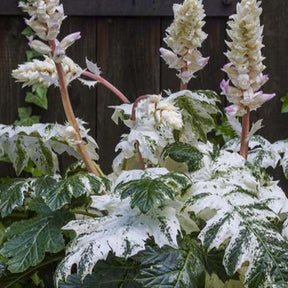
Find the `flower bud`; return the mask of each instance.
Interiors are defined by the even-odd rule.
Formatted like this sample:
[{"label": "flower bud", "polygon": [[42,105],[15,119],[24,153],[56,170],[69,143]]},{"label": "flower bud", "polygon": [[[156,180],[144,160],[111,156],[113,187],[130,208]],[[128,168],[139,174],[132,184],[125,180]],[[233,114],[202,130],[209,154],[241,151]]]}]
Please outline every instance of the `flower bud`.
[{"label": "flower bud", "polygon": [[65,56],[65,49],[62,49],[64,48],[60,45],[57,45],[54,50],[53,56],[53,60],[57,63],[61,63]]},{"label": "flower bud", "polygon": [[78,40],[81,38],[81,34],[80,32],[76,32],[76,33],[71,34],[65,37],[60,43],[60,44],[65,50],[72,45]]},{"label": "flower bud", "polygon": [[47,45],[41,41],[37,40],[34,40],[30,42],[29,43],[30,48],[42,54],[47,54],[51,53],[51,48]]}]

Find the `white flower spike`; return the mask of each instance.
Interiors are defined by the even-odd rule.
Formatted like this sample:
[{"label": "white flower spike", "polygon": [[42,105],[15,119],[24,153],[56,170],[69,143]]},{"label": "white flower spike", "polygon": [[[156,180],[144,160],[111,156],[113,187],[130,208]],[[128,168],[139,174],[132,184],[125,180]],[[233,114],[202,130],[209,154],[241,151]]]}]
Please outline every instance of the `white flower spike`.
[{"label": "white flower spike", "polygon": [[59,0],[28,0],[25,2],[21,1],[19,4],[23,11],[28,13],[31,18],[29,19],[25,19],[26,24],[30,26],[36,33],[39,38],[46,41],[51,40],[55,40],[60,31],[60,29],[62,22],[65,18],[63,6]]},{"label": "white flower spike", "polygon": [[244,116],[248,110],[256,110],[264,103],[275,97],[275,94],[265,94],[259,90],[270,78],[262,73],[266,68],[263,63],[264,58],[262,55],[261,50],[264,46],[262,41],[263,27],[260,22],[260,16],[262,12],[261,1],[255,0],[242,0],[237,6],[237,13],[231,16],[228,24],[229,28],[227,32],[232,41],[227,43],[229,50],[226,55],[230,62],[224,66],[223,70],[227,73],[229,80],[223,80],[220,85],[222,92],[233,105],[226,108],[228,114],[236,116]]},{"label": "white flower spike", "polygon": [[197,49],[201,47],[203,42],[207,37],[207,35],[202,29],[205,23],[204,18],[206,15],[203,7],[202,0],[185,0],[183,4],[174,4],[173,8],[174,12],[174,20],[170,27],[166,28],[167,35],[164,40],[168,46],[172,51],[162,48],[160,50],[161,56],[169,66],[169,68],[173,68],[179,71],[178,77],[186,84],[194,77],[196,72],[202,69],[207,65],[209,58],[204,58],[200,52]]}]

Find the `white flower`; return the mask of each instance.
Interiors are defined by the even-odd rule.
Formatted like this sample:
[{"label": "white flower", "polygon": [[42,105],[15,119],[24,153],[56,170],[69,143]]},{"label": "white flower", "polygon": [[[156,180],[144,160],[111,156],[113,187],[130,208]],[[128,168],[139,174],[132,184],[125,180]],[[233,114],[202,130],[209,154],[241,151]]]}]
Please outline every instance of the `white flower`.
[{"label": "white flower", "polygon": [[179,71],[178,77],[185,83],[187,83],[193,78],[195,73],[203,68],[208,62],[209,58],[204,58],[200,52],[197,49],[201,47],[203,42],[207,37],[207,35],[202,29],[205,23],[203,20],[205,16],[202,0],[185,0],[183,5],[178,4],[174,4],[173,8],[174,12],[174,22],[166,29],[167,35],[164,40],[168,46],[172,51],[162,48],[160,50],[161,56],[169,66],[169,68],[173,68]]},{"label": "white flower", "polygon": [[155,115],[158,122],[163,124],[174,129],[179,130],[183,127],[183,123],[182,116],[180,109],[171,103],[162,101],[156,107],[156,115]]},{"label": "white flower", "polygon": [[26,2],[20,1],[19,5],[23,10],[23,11],[28,13],[31,18],[25,20],[26,24],[28,25],[36,32],[37,36],[43,40],[55,40],[60,31],[60,29],[62,22],[65,18],[63,7],[59,0],[27,0]]},{"label": "white flower", "polygon": [[[57,72],[55,64],[53,60],[45,55],[45,59],[43,61],[35,59],[31,62],[29,62],[19,65],[18,69],[12,71],[12,76],[19,82],[24,83],[23,87],[27,86],[31,86],[35,84],[39,84],[47,86],[47,87],[51,85],[53,79],[55,79],[55,83],[57,83]],[[79,77],[82,73],[82,69],[69,58],[65,57],[62,61],[63,69],[64,69],[65,77],[67,85],[74,80]],[[52,81],[46,81],[49,77]]]},{"label": "white flower", "polygon": [[[269,100],[273,98],[276,94],[265,94],[261,91],[258,91],[269,79],[267,75],[263,75],[263,72],[266,68],[263,63],[264,58],[260,50],[264,47],[262,39],[263,27],[260,22],[260,16],[263,10],[260,6],[261,2],[254,0],[242,0],[237,6],[237,13],[231,16],[228,25],[230,28],[227,32],[232,41],[227,43],[228,47],[230,48],[226,55],[230,62],[224,66],[223,70],[225,71],[230,79],[229,81],[222,81],[220,86],[222,90],[222,94],[227,96],[227,99],[234,105],[227,107],[226,111],[232,115],[238,116],[242,116],[247,113],[247,109],[255,110]],[[232,86],[228,85],[231,80]]]}]

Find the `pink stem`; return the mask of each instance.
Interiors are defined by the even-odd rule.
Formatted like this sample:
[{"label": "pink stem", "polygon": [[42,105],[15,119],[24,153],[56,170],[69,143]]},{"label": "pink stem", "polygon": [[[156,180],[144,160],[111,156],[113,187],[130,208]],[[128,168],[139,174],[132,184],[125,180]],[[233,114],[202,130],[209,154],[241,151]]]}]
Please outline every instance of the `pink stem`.
[{"label": "pink stem", "polygon": [[182,82],[184,81],[181,81],[180,88],[181,92],[183,90],[187,90],[188,89],[188,85],[186,82],[186,84]]},{"label": "pink stem", "polygon": [[100,76],[84,70],[83,75],[97,81],[102,84],[107,88],[113,92],[122,102],[129,104],[130,102],[122,92],[120,91],[113,85],[105,79],[104,78]]},{"label": "pink stem", "polygon": [[[72,107],[68,90],[66,82],[65,75],[63,67],[61,63],[55,63],[57,71],[59,83],[60,92],[65,113],[65,114],[70,126],[71,126],[75,129],[76,133],[76,140],[80,142],[77,144],[77,148],[89,172],[95,174],[96,176],[100,176],[96,164],[94,163],[89,155],[87,148],[82,139],[80,132],[79,126],[75,116],[74,111]],[[56,45],[55,40],[50,40],[49,44],[53,52],[54,52]]]},{"label": "pink stem", "polygon": [[[181,79],[180,87],[180,91],[185,90],[189,89],[188,88],[188,83],[185,84]],[[187,71],[188,67],[187,69],[187,66],[186,66],[182,68],[181,71],[182,72],[183,72]]]},{"label": "pink stem", "polygon": [[250,110],[248,107],[247,112],[243,117],[242,120],[242,125],[241,142],[240,155],[242,155],[246,160],[248,156],[248,138],[250,127]]}]

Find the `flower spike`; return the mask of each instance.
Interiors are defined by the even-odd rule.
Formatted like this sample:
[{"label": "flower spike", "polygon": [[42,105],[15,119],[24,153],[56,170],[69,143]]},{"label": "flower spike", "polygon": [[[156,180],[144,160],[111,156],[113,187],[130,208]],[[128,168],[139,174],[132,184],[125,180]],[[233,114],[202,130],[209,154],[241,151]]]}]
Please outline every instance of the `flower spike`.
[{"label": "flower spike", "polygon": [[261,2],[257,0],[242,0],[237,6],[237,13],[231,16],[228,24],[229,28],[227,32],[231,40],[227,45],[229,49],[226,55],[230,63],[225,65],[223,69],[229,77],[230,81],[222,81],[220,85],[222,92],[233,105],[226,109],[227,113],[231,113],[236,116],[243,116],[249,111],[255,110],[260,107],[266,102],[275,97],[275,94],[266,94],[258,90],[268,81],[269,77],[263,73],[266,67],[263,63],[264,58],[260,50],[264,47],[263,42],[263,27],[260,22],[260,16],[262,12]]},{"label": "flower spike", "polygon": [[206,15],[203,7],[202,0],[185,0],[183,4],[174,4],[173,8],[174,12],[174,22],[166,29],[167,34],[164,40],[165,42],[172,51],[162,48],[160,50],[161,56],[169,66],[169,68],[173,68],[179,71],[178,77],[179,77],[185,85],[193,78],[195,78],[195,73],[203,68],[207,65],[209,58],[204,58],[200,52],[197,49],[201,47],[203,42],[207,37],[207,35],[202,29],[205,23],[204,18]]}]

